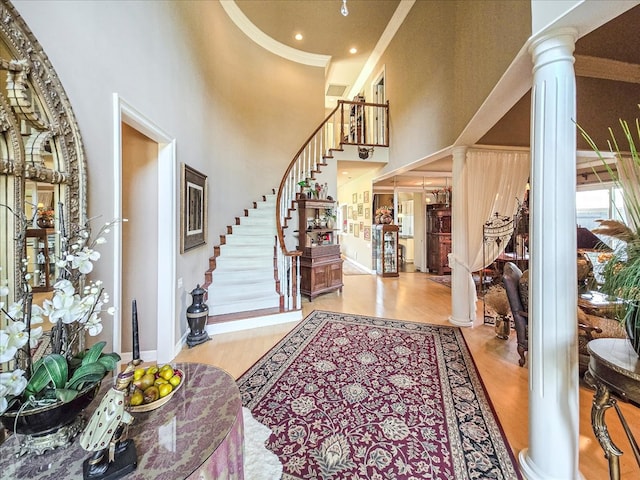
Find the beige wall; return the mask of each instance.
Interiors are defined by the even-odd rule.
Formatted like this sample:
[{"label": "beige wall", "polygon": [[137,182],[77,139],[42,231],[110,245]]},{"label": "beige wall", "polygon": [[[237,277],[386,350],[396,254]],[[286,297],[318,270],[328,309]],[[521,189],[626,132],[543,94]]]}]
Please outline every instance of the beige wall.
[{"label": "beige wall", "polygon": [[370,84],[384,65],[386,96],[390,103],[390,162],[384,171],[390,171],[423,158],[452,144],[475,113],[530,35],[531,21],[529,2],[525,0],[506,2],[498,0],[486,0],[477,2],[459,1],[417,1],[373,72],[376,74],[367,80],[364,91],[370,91]]},{"label": "beige wall", "polygon": [[[117,189],[114,185],[113,94],[117,93],[130,105],[176,140],[178,162],[184,162],[209,176],[209,244],[177,257],[176,272],[184,286],[176,291],[177,340],[187,329],[185,311],[191,300],[188,292],[203,280],[207,262],[219,237],[251,203],[278,186],[282,174],[295,153],[324,117],[324,71],[320,68],[300,66],[264,51],[242,34],[228,18],[217,1],[158,2],[154,1],[71,1],[37,2],[18,0],[13,3],[31,29],[51,61],[70,99],[82,134],[88,161],[88,191],[89,215],[112,216],[115,209]],[[107,291],[113,294],[113,241],[105,246],[94,276],[103,280]],[[111,341],[112,327],[106,320],[102,338]],[[142,220],[144,229],[152,229],[156,218]],[[146,268],[137,261],[126,268]]]},{"label": "beige wall", "polygon": [[157,218],[158,208],[157,204],[158,192],[157,182],[158,170],[157,166],[158,144],[126,124],[122,124],[122,179],[123,215],[128,221],[122,224],[123,250],[123,277],[122,334],[122,352],[132,351],[131,315],[132,311],[131,302],[135,297],[137,304],[140,347],[141,351],[156,351],[157,327],[157,295],[156,286],[158,282],[156,264],[158,256],[158,248],[155,236],[156,228],[149,228],[146,220]]}]

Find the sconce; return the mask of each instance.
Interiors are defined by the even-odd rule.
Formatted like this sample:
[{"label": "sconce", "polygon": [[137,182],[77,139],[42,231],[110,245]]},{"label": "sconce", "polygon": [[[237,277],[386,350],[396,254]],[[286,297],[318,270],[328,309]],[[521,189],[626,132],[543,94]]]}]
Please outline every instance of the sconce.
[{"label": "sconce", "polygon": [[374,147],[367,148],[365,147],[358,147],[358,155],[360,159],[366,160],[369,156],[373,154],[374,150]]}]

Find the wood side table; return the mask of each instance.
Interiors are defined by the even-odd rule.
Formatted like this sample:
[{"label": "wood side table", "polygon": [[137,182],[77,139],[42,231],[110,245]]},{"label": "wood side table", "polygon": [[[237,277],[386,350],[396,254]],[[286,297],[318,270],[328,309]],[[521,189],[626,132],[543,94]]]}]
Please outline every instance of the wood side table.
[{"label": "wood side table", "polygon": [[[149,480],[163,479],[167,480],[211,478],[222,480],[243,480],[243,428],[242,405],[239,390],[232,376],[220,369],[209,365],[194,363],[177,363],[177,367],[185,373],[185,383],[166,404],[153,411],[132,414],[135,419],[129,428],[129,437],[134,439],[137,452],[137,469],[126,476],[126,480],[142,479]],[[69,447],[46,452],[39,456],[25,456],[16,458],[19,446],[16,436],[10,436],[0,447],[0,477],[8,479],[27,478],[31,480],[56,479],[83,479],[83,461],[92,454],[82,449],[77,437]],[[92,403],[85,411],[85,419],[90,417],[111,384],[105,379],[100,391]]]},{"label": "wood side table", "polygon": [[640,467],[640,450],[634,437],[620,409],[614,396],[640,407],[640,359],[632,348],[628,339],[602,338],[590,341],[587,346],[590,356],[588,371],[586,375],[587,381],[595,386],[596,390],[594,396],[591,413],[592,427],[596,438],[603,449],[609,464],[610,480],[620,480],[619,458],[623,453],[612,441],[609,435],[605,420],[605,413],[610,407],[614,407],[619,417],[639,467]]}]

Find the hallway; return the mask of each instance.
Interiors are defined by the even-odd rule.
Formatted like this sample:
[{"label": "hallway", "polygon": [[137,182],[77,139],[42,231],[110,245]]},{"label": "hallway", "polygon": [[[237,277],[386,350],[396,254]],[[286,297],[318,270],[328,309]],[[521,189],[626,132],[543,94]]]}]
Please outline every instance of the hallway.
[{"label": "hallway", "polygon": [[[303,312],[305,316],[315,309],[346,312],[372,316],[448,325],[447,319],[451,312],[450,289],[429,279],[429,273],[403,273],[397,278],[384,278],[373,275],[345,275],[343,293],[336,292],[318,296],[312,303],[303,298]],[[492,327],[482,324],[482,303],[478,301],[478,320],[473,328],[462,330],[506,435],[515,454],[528,445],[527,399],[528,389],[528,368],[518,366],[514,331],[507,342],[496,338]],[[195,361],[217,365],[237,378],[284,336],[291,329],[292,323],[215,336],[213,340],[189,350],[185,347],[175,361]],[[582,385],[580,391],[580,470],[586,480],[599,480],[608,478],[608,465],[591,429],[590,411],[593,392]],[[634,478],[639,474],[632,452],[614,412],[610,411],[608,415],[610,433],[614,441],[625,453],[621,459],[622,478]],[[620,402],[620,406],[633,432],[640,435],[640,416],[636,407]]]}]

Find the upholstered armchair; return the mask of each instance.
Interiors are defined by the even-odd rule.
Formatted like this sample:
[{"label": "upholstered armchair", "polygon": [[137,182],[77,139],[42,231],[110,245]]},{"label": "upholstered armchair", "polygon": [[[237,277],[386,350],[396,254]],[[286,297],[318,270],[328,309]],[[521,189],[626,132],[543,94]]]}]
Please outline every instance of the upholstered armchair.
[{"label": "upholstered armchair", "polygon": [[520,357],[519,362],[519,366],[524,366],[526,360],[525,355],[528,349],[528,313],[526,308],[523,304],[522,298],[520,292],[520,283],[523,273],[513,262],[507,262],[504,267],[503,272],[503,284],[506,292],[515,326],[517,345],[517,351]]},{"label": "upholstered armchair", "polygon": [[[503,284],[506,291],[515,325],[517,344],[517,351],[520,357],[519,365],[523,367],[526,361],[525,354],[528,350],[528,272],[522,272],[513,262],[509,262],[504,265],[503,276]],[[605,337],[612,338],[625,338],[626,334],[623,328],[617,320],[585,314],[579,307],[577,316],[578,336],[579,368],[580,375],[588,369],[589,357],[586,343],[595,338]]]}]

